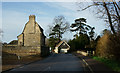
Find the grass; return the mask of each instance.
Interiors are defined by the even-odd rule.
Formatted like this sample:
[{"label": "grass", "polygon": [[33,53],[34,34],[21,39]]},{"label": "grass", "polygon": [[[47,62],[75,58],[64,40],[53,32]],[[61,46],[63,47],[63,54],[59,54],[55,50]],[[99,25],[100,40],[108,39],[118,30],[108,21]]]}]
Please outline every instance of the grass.
[{"label": "grass", "polygon": [[103,63],[114,70],[115,71],[120,72],[120,62],[118,62],[114,60],[107,59],[98,57],[97,56],[93,56],[92,58]]}]

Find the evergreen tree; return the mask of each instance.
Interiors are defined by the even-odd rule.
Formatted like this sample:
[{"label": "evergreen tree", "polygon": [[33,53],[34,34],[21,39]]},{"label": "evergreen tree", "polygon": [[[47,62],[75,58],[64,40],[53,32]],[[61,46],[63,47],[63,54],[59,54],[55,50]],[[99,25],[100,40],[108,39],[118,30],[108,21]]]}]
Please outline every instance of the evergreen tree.
[{"label": "evergreen tree", "polygon": [[62,36],[66,31],[67,29],[68,31],[69,25],[69,24],[66,20],[64,16],[57,16],[56,18],[55,16],[53,23],[54,25],[51,30],[52,31],[49,35],[50,38],[49,39],[50,44],[49,42],[50,45],[49,46],[54,48],[61,40]]},{"label": "evergreen tree", "polygon": [[74,28],[70,30],[73,31],[78,31],[79,35],[80,34],[88,33],[84,30],[87,29],[88,31],[88,27],[85,26],[87,26],[86,23],[86,19],[84,18],[78,18],[80,19],[76,19],[75,21],[76,22],[71,25],[72,28]]}]

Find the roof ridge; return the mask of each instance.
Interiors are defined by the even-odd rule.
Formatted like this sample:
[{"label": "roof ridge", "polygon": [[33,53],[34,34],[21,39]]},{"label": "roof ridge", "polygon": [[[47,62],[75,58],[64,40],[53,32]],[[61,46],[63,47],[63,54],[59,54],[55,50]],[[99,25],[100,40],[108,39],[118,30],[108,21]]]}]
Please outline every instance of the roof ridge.
[{"label": "roof ridge", "polygon": [[66,43],[68,42],[64,41],[66,40],[62,40],[58,45],[55,46],[58,47],[64,42],[66,42],[64,43],[68,45],[67,46],[71,47]]}]

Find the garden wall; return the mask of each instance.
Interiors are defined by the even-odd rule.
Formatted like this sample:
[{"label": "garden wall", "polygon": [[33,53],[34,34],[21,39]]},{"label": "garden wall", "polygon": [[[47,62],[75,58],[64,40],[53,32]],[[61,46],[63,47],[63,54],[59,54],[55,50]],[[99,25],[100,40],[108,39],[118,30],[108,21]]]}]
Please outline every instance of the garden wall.
[{"label": "garden wall", "polygon": [[2,49],[3,52],[6,52],[12,54],[16,54],[18,56],[23,56],[36,55],[41,55],[41,53],[42,51],[42,54],[46,55],[46,54],[50,53],[49,52],[48,48],[44,47],[42,47],[42,50],[41,49],[41,47],[30,47],[16,46],[3,46]]}]

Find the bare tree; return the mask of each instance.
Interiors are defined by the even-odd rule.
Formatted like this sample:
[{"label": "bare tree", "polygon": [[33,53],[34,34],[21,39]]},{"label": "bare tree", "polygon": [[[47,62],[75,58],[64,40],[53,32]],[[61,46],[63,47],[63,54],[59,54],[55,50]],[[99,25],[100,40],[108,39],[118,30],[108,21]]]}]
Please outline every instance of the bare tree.
[{"label": "bare tree", "polygon": [[[118,31],[120,30],[120,8],[118,4],[118,2],[116,2],[113,0],[113,2],[106,2],[103,0],[103,2],[96,2],[94,1],[91,3],[92,4],[85,7],[84,8],[80,6],[82,9],[78,11],[82,11],[88,9],[92,7],[96,7],[93,9],[97,9],[97,11],[94,10],[96,13],[98,17],[98,18],[103,19],[108,23],[111,29],[111,30],[114,34]],[[82,3],[78,3],[79,5]]]}]

